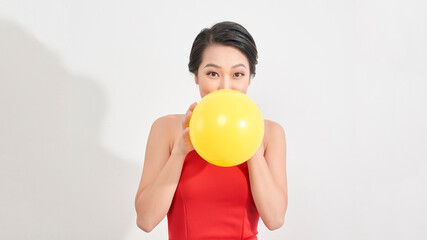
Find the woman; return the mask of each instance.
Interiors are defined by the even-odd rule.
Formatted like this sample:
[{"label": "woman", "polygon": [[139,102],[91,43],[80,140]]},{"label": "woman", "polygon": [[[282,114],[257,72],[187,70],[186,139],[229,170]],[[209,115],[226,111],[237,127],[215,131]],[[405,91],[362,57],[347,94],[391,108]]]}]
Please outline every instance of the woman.
[{"label": "woman", "polygon": [[[193,148],[188,132],[191,114],[198,102],[194,102],[189,108],[186,114],[166,115],[155,120],[151,127],[146,149],[143,172],[135,201],[138,227],[149,233],[167,214],[168,218],[169,239],[257,239],[257,224],[260,216],[268,229],[273,230],[283,226],[287,205],[286,151],[285,132],[279,124],[269,120],[264,120],[265,126],[263,142],[254,156],[240,165],[231,167],[218,167],[203,160]],[[189,70],[193,73],[202,98],[211,92],[221,89],[234,89],[246,94],[250,81],[254,77],[257,60],[257,49],[252,37],[243,26],[233,22],[219,22],[209,29],[202,30],[195,39],[190,54]]]}]

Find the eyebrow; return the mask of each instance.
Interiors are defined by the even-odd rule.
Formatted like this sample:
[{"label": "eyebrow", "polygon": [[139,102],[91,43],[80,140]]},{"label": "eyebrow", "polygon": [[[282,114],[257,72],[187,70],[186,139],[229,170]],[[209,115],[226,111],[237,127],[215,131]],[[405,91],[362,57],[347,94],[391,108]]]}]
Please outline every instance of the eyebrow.
[{"label": "eyebrow", "polygon": [[[221,67],[215,64],[208,63],[204,68],[209,67],[221,68]],[[239,64],[237,64],[233,66],[231,67],[234,68],[241,66],[245,68],[247,67],[243,64],[241,63]]]}]

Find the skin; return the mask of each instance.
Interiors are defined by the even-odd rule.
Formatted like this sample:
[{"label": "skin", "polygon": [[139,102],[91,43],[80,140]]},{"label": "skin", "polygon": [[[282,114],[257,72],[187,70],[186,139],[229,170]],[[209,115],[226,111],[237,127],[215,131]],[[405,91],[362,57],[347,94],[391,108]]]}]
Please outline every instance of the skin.
[{"label": "skin", "polygon": [[[152,125],[147,143],[143,172],[138,190],[135,199],[135,204],[137,215],[137,225],[146,232],[150,232],[166,216],[171,204],[180,176],[185,156],[194,149],[191,143],[188,132],[191,115],[198,102],[193,102],[185,114],[178,114],[168,115],[158,118]],[[286,168],[286,143],[284,129],[277,123],[266,119],[263,142],[257,152],[247,161],[251,191],[256,206],[261,218],[268,229],[273,230],[283,225],[288,203]],[[195,82],[199,87],[200,94],[202,98],[211,92],[221,89],[230,89],[237,90],[245,94],[250,84],[250,71],[248,60],[244,54],[234,47],[221,45],[212,45],[204,50],[201,63],[195,75]]]},{"label": "skin", "polygon": [[204,50],[201,63],[195,75],[195,82],[199,87],[200,94],[202,98],[211,92],[221,89],[231,89],[239,91],[246,94],[248,88],[250,83],[250,72],[249,63],[245,55],[235,48],[230,46],[216,45],[212,45]]}]

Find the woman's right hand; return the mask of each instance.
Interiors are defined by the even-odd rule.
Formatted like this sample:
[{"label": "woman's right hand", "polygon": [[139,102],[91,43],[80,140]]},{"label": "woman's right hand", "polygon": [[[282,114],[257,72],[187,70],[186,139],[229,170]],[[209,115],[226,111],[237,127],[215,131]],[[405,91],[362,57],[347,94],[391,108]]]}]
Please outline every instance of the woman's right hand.
[{"label": "woman's right hand", "polygon": [[184,118],[182,122],[182,128],[181,133],[178,138],[173,150],[183,154],[186,155],[191,151],[194,149],[190,139],[189,132],[189,122],[191,118],[193,111],[197,104],[197,102],[194,102],[194,103],[190,105],[189,109],[188,109]]}]

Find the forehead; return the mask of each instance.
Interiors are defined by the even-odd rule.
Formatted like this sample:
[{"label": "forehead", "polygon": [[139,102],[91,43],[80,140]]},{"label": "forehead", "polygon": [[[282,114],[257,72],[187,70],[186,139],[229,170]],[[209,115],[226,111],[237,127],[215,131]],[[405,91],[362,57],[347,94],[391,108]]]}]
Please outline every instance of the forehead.
[{"label": "forehead", "polygon": [[239,49],[235,48],[237,47],[214,44],[207,47],[204,51],[202,57],[202,64],[205,63],[214,63],[221,66],[234,65],[238,63],[243,63],[247,68],[249,64],[247,58]]}]

